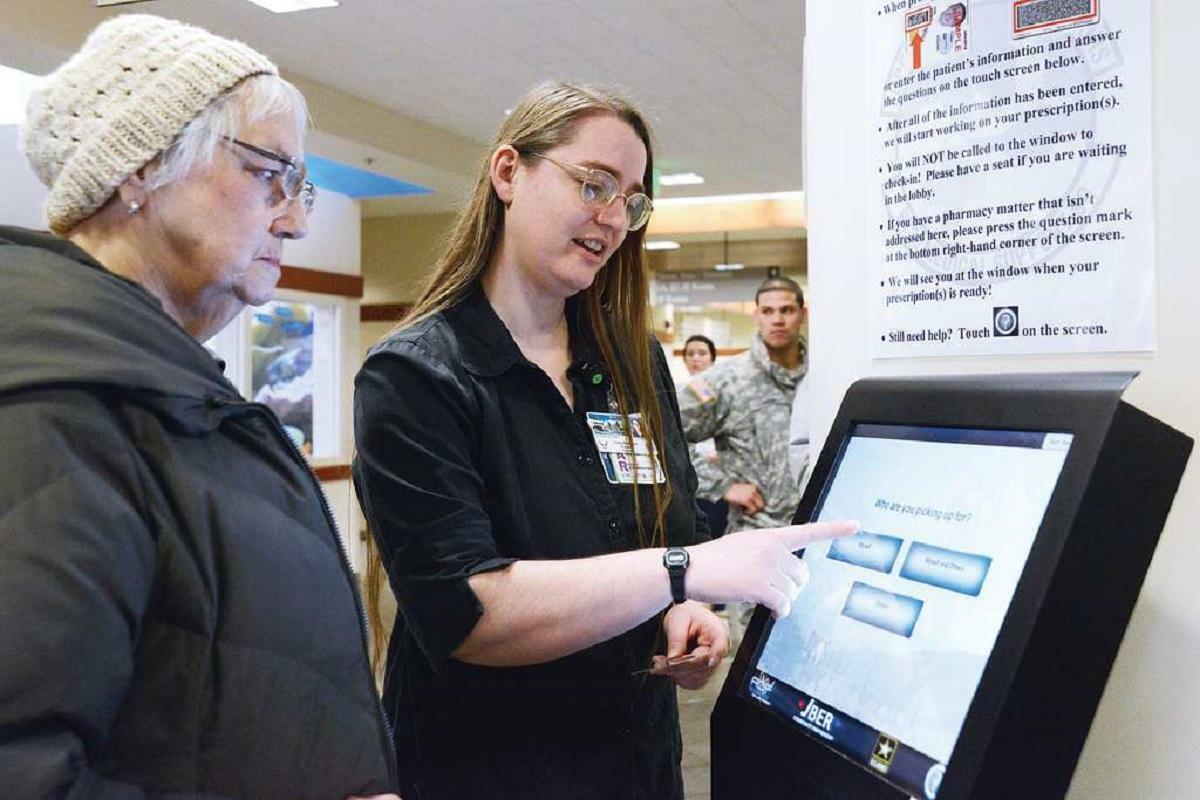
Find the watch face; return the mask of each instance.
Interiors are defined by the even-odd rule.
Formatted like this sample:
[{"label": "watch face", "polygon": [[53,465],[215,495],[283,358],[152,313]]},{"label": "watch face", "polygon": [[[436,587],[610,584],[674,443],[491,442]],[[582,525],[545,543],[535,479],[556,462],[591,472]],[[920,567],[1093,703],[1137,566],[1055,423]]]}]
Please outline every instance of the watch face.
[{"label": "watch face", "polygon": [[667,566],[674,567],[684,567],[688,565],[689,559],[689,554],[684,550],[680,549],[678,550],[669,550],[665,553],[664,560]]}]

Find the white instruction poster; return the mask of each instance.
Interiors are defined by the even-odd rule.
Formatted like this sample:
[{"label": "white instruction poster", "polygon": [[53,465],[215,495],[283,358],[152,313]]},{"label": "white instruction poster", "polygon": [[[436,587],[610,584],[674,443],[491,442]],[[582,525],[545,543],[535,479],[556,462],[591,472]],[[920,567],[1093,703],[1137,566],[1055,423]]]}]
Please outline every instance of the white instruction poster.
[{"label": "white instruction poster", "polygon": [[866,195],[871,251],[871,323],[875,357],[1152,350],[1155,346],[1155,297],[1151,143],[1150,4],[1125,0],[965,0],[959,1],[875,0],[869,13],[866,75],[870,130],[867,159],[874,165]]}]

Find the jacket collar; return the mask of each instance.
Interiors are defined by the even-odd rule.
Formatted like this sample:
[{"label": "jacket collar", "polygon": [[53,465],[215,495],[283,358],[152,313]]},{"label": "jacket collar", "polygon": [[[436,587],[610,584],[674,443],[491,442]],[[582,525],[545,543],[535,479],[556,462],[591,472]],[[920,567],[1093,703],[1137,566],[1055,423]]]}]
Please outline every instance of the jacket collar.
[{"label": "jacket collar", "polygon": [[446,311],[446,318],[459,339],[463,365],[469,371],[482,377],[495,377],[507,371],[515,365],[526,361],[510,333],[489,302],[481,286],[477,284],[473,290],[459,303]]},{"label": "jacket collar", "polygon": [[806,374],[806,353],[803,341],[798,344],[801,356],[800,365],[795,369],[790,370],[771,360],[760,333],[755,332],[750,348],[751,358],[759,369],[771,376],[772,380],[780,386],[789,389],[795,387],[800,379]]},{"label": "jacket collar", "polygon": [[89,385],[141,392],[147,396],[187,398],[192,405],[212,397],[237,398],[236,391],[223,375],[211,354],[163,311],[161,303],[143,287],[109,271],[74,244],[54,236],[11,227],[0,227],[0,297],[4,298],[5,312],[0,318],[0,393],[56,385]]},{"label": "jacket collar", "polygon": [[[470,372],[481,377],[497,377],[517,365],[538,368],[525,358],[509,331],[492,306],[479,284],[458,304],[445,312],[447,320],[457,335],[460,345],[463,366]],[[606,373],[596,347],[579,321],[578,302],[572,297],[566,305],[572,361],[571,369],[584,369]]]}]

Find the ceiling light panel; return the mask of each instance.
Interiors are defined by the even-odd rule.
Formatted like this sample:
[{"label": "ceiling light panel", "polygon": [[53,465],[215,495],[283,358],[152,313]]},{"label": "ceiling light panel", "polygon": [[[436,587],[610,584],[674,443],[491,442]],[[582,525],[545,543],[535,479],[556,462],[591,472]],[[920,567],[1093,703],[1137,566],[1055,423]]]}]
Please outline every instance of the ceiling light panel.
[{"label": "ceiling light panel", "polygon": [[701,176],[694,172],[686,172],[682,173],[667,174],[660,177],[660,184],[663,186],[674,186],[703,184],[706,180]]},{"label": "ceiling light panel", "polygon": [[654,205],[658,208],[670,206],[700,205],[709,204],[746,202],[756,202],[770,200],[786,201],[791,200],[802,200],[805,195],[802,191],[737,194],[691,197],[669,198],[655,198]]},{"label": "ceiling light panel", "polygon": [[327,8],[339,6],[339,0],[247,0],[252,3],[275,13],[287,13],[322,8]]}]

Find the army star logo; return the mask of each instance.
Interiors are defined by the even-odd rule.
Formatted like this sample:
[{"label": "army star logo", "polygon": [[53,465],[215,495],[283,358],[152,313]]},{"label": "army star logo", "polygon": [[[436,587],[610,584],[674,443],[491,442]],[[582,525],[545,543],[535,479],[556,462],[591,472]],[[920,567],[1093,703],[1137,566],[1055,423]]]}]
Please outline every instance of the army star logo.
[{"label": "army star logo", "polygon": [[870,766],[880,772],[886,774],[890,768],[899,744],[896,739],[880,734],[877,739],[873,753],[870,760]]}]

